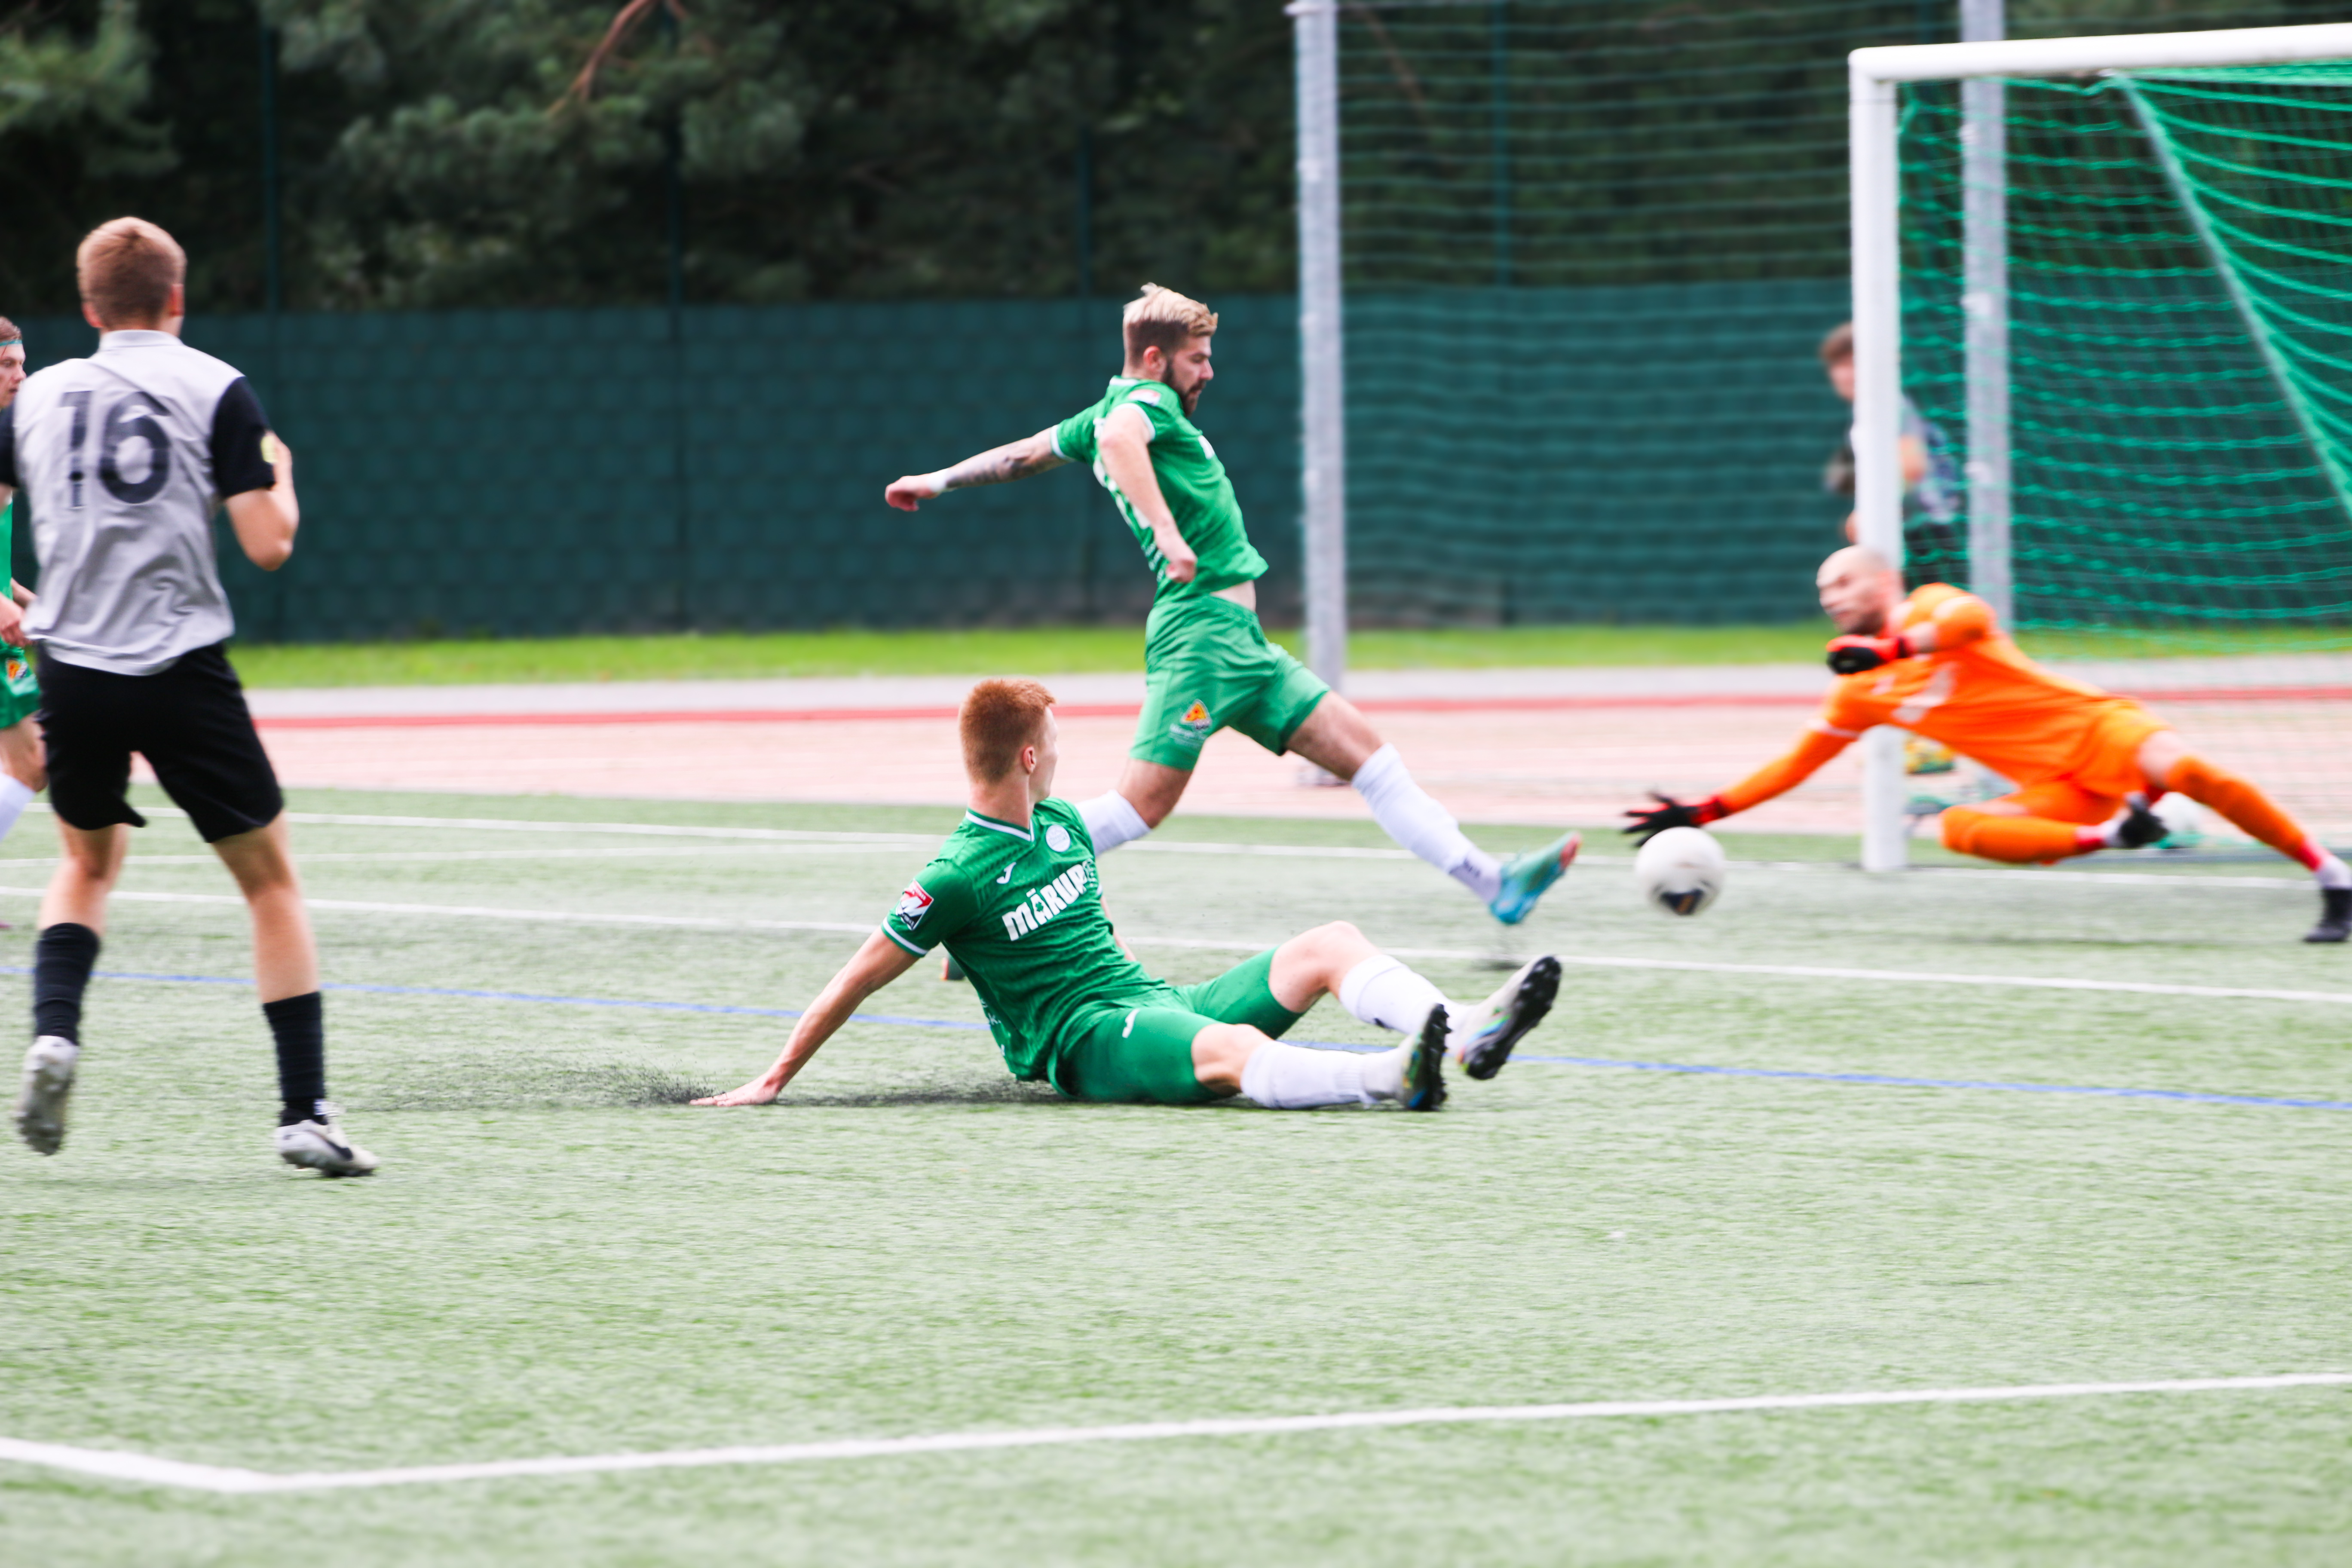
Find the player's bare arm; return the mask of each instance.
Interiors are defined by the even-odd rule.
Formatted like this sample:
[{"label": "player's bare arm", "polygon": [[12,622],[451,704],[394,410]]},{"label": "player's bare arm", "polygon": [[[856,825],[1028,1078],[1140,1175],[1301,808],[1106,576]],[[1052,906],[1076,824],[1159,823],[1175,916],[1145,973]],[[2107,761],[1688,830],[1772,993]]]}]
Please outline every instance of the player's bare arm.
[{"label": "player's bare arm", "polygon": [[761,1076],[727,1093],[695,1100],[692,1104],[709,1106],[759,1105],[772,1102],[781,1091],[869,996],[905,973],[918,959],[877,931],[834,977],[800,1019],[777,1061]]},{"label": "player's bare arm", "polygon": [[271,489],[249,490],[229,498],[225,504],[240,547],[251,562],[264,571],[276,571],[290,558],[299,521],[299,510],[294,488],[292,454],[284,442],[271,434],[263,438],[276,478]]},{"label": "player's bare arm", "polygon": [[1066,465],[1067,460],[1056,453],[1050,426],[1030,437],[980,453],[949,468],[929,474],[904,476],[886,488],[885,500],[892,507],[911,511],[918,510],[920,501],[932,499],[950,490],[1000,484],[1032,477]]},{"label": "player's bare arm", "polygon": [[1151,464],[1149,449],[1153,432],[1149,416],[1130,405],[1117,408],[1102,425],[1097,439],[1100,459],[1109,479],[1152,532],[1155,545],[1164,559],[1169,578],[1178,583],[1192,582],[1198,570],[1197,555],[1182,537],[1162,493]]}]

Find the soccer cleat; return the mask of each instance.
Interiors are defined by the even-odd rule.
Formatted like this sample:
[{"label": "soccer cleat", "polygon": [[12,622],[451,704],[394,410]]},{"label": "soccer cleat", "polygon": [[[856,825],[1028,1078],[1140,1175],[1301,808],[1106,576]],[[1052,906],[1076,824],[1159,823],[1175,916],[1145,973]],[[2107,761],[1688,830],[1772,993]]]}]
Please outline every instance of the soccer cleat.
[{"label": "soccer cleat", "polygon": [[2308,943],[2343,943],[2352,937],[2352,889],[2321,889],[2323,903],[2322,920],[2302,939]]},{"label": "soccer cleat", "polygon": [[319,1171],[327,1177],[366,1175],[378,1168],[376,1156],[350,1143],[336,1121],[333,1109],[322,1105],[320,1116],[277,1128],[274,1137],[276,1151],[289,1164]]},{"label": "soccer cleat", "polygon": [[1558,958],[1547,955],[1527,963],[1477,1009],[1476,1023],[1454,1056],[1471,1078],[1481,1080],[1492,1079],[1506,1063],[1517,1043],[1548,1015],[1554,1002],[1561,974]]},{"label": "soccer cleat", "polygon": [[1433,1005],[1405,1064],[1398,1102],[1401,1109],[1409,1111],[1430,1111],[1438,1109],[1446,1098],[1443,1072],[1450,1031],[1444,1005]]},{"label": "soccer cleat", "polygon": [[1544,847],[1515,856],[1500,868],[1500,889],[1489,904],[1490,912],[1503,924],[1513,925],[1522,922],[1548,889],[1564,874],[1580,848],[1580,835],[1571,830]]},{"label": "soccer cleat", "polygon": [[15,1122],[19,1137],[39,1154],[53,1155],[62,1147],[79,1049],[78,1044],[58,1037],[42,1037],[29,1048],[25,1062],[24,1079],[15,1112]]},{"label": "soccer cleat", "polygon": [[2110,825],[2107,831],[2111,847],[2126,849],[2136,849],[2158,843],[2171,831],[2170,825],[2150,809],[2145,798],[2137,793],[2127,796],[2127,811]]},{"label": "soccer cleat", "polygon": [[951,953],[943,952],[941,973],[940,977],[943,983],[961,983],[967,981],[967,974]]}]

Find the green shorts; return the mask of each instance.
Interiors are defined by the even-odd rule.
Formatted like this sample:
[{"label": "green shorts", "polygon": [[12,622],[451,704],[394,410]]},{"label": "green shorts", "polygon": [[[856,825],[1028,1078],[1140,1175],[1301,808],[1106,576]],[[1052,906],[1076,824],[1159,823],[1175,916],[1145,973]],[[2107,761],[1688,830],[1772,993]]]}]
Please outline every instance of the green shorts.
[{"label": "green shorts", "polygon": [[1204,742],[1220,729],[1233,728],[1277,755],[1286,750],[1291,734],[1329,691],[1328,685],[1286,651],[1268,642],[1255,610],[1210,595],[1155,606],[1147,627],[1146,697],[1130,757],[1181,770],[1193,769]]},{"label": "green shorts", "polygon": [[1285,1008],[1270,991],[1270,972],[1275,950],[1270,949],[1209,981],[1181,987],[1167,986],[1114,1003],[1074,1029],[1072,1040],[1049,1063],[1047,1076],[1059,1092],[1072,1099],[1099,1102],[1196,1104],[1220,1098],[1199,1083],[1193,1073],[1192,1046],[1201,1030],[1213,1024],[1246,1024],[1278,1038],[1304,1015]]},{"label": "green shorts", "polygon": [[8,728],[32,716],[40,706],[41,697],[30,649],[0,645],[0,729]]}]

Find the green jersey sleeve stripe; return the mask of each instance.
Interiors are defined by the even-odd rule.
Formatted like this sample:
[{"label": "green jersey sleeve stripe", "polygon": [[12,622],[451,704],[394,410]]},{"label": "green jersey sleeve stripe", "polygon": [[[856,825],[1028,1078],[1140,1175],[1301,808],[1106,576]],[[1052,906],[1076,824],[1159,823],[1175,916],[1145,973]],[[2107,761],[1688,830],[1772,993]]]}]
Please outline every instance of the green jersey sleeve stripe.
[{"label": "green jersey sleeve stripe", "polygon": [[885,923],[877,929],[896,943],[917,957],[928,956],[929,950],[917,945],[901,936]]}]

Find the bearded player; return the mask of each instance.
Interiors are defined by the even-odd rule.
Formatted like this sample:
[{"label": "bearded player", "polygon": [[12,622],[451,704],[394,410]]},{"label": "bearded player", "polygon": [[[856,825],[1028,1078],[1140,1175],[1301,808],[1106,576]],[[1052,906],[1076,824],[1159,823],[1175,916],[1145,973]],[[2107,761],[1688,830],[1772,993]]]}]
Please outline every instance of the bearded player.
[{"label": "bearded player", "polygon": [[885,490],[888,504],[908,510],[949,490],[1005,482],[1085,462],[1115,503],[1159,580],[1146,636],[1146,698],[1130,756],[1116,789],[1077,804],[1098,853],[1147,836],[1180,801],[1206,739],[1233,727],[1276,755],[1290,751],[1353,785],[1393,840],[1465,886],[1505,924],[1521,922],[1573,859],[1580,841],[1574,832],[1505,863],[1473,845],[1449,813],[1421,788],[1361,713],[1284,649],[1268,643],[1257,616],[1255,583],[1268,567],[1250,542],[1234,489],[1212,446],[1190,418],[1214,374],[1210,359],[1218,317],[1199,302],[1150,283],[1124,310],[1125,366],[1096,405],[1047,429],[933,473],[901,477]]},{"label": "bearded player", "polygon": [[2026,658],[1997,626],[1986,602],[1948,584],[1929,584],[1905,597],[1898,576],[1881,555],[1852,546],[1829,557],[1817,576],[1821,605],[1842,634],[1828,644],[1828,664],[1839,675],[1819,719],[1792,752],[1705,802],[1685,804],[1661,797],[1658,807],[1627,813],[1643,840],[1670,826],[1704,825],[1754,806],[1797,785],[1872,725],[1893,724],[1950,746],[2020,785],[2013,795],[1942,812],[1942,842],[1955,851],[2008,863],[2042,862],[2155,843],[2168,831],[2147,804],[2170,790],[2197,801],[2313,872],[2322,894],[2322,918],[2304,940],[2343,943],[2352,933],[2352,870],[2248,781],[2199,756],[2162,721],[2133,701],[2053,674]]},{"label": "bearded player", "polygon": [[[1007,1067],[1021,1079],[1050,1081],[1065,1097],[1091,1101],[1184,1105],[1244,1095],[1268,1110],[1391,1102],[1409,1110],[1434,1110],[1444,1098],[1444,1064],[1452,1058],[1475,1079],[1491,1078],[1553,1003],[1560,968],[1554,957],[1533,960],[1483,1005],[1450,1004],[1433,984],[1340,921],[1317,928],[1259,954],[1211,981],[1180,987],[1151,977],[1119,944],[1102,904],[1093,844],[1079,807],[1050,795],[1058,754],[1051,693],[1033,680],[988,679],[971,690],[959,714],[971,805],[964,819],[859,951],[809,1006],[774,1065],[761,1078],[697,1105],[769,1103],[866,998],[943,944],[970,976]],[[1357,1018],[1408,1036],[1407,1044],[1370,1056],[1285,1045],[1277,1039],[1327,993]]]}]

